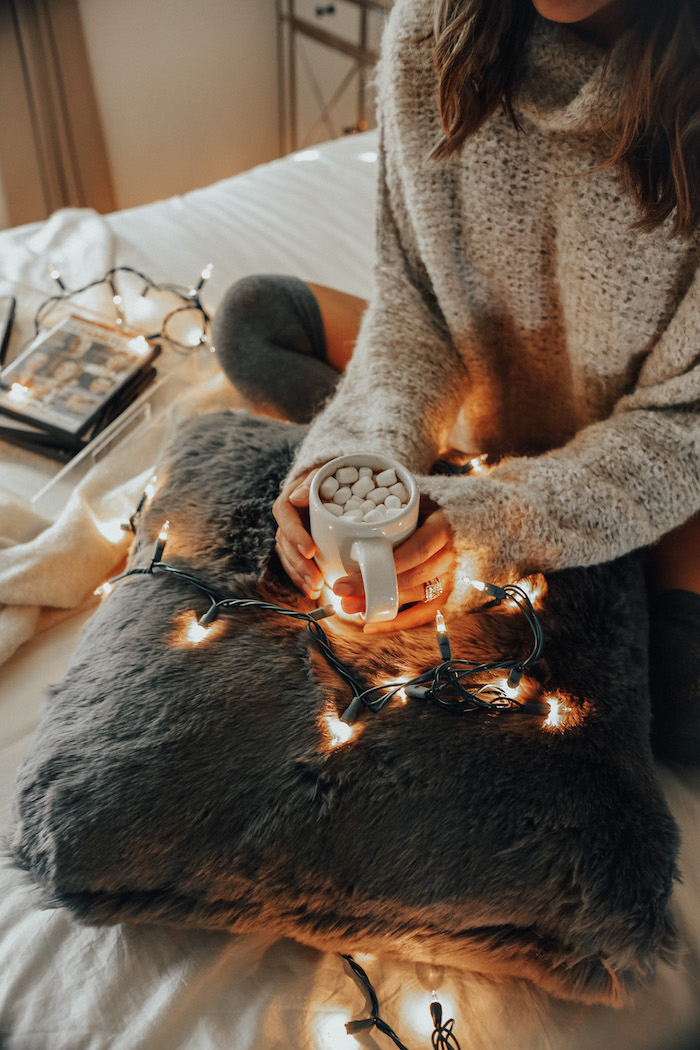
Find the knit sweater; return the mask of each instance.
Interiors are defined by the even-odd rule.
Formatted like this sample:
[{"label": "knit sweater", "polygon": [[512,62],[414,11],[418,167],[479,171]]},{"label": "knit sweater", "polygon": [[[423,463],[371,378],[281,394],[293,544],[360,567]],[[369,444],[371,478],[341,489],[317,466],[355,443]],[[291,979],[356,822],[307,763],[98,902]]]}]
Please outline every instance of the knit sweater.
[{"label": "knit sweater", "polygon": [[[430,33],[432,0],[397,0],[385,34],[378,77],[381,137],[376,285],[351,362],[335,396],[315,420],[297,456],[292,473],[360,449],[382,452],[398,458],[418,475],[420,489],[442,507],[453,531],[459,562],[467,574],[498,581],[538,572],[603,562],[653,541],[700,510],[700,237],[688,242],[672,236],[670,220],[650,233],[633,229],[639,211],[614,170],[604,167],[588,142],[615,90],[616,65],[624,51],[624,37],[616,44],[603,85],[605,52],[562,26],[536,16],[515,108],[521,131],[499,109],[450,160],[437,163],[427,158],[441,131]],[[484,475],[454,478],[425,475],[447,441],[461,409],[472,451],[503,458]]]}]

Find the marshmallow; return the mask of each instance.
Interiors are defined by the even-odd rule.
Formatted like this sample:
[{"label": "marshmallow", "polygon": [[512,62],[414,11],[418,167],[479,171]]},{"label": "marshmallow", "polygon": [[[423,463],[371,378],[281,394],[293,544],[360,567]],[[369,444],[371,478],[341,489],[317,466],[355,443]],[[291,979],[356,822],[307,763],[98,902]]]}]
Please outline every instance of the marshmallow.
[{"label": "marshmallow", "polygon": [[352,494],[351,489],[347,486],[341,486],[334,494],[332,498],[333,502],[342,506],[351,498]]},{"label": "marshmallow", "polygon": [[355,509],[343,514],[343,521],[349,521],[358,522],[363,520],[363,515],[359,510]]},{"label": "marshmallow", "polygon": [[325,509],[334,516],[338,517],[343,514],[343,510],[341,506],[332,502],[328,502],[324,504]]},{"label": "marshmallow", "polygon": [[389,494],[389,489],[385,487],[377,487],[368,494],[368,499],[372,500],[376,504],[382,504]]},{"label": "marshmallow", "polygon": [[401,500],[396,495],[390,494],[386,498],[383,505],[388,509],[386,510],[400,508],[402,504]]},{"label": "marshmallow", "polygon": [[408,502],[408,492],[405,486],[400,481],[398,483],[389,487],[391,494],[399,498],[400,502],[404,503]]},{"label": "marshmallow", "polygon": [[377,487],[386,487],[388,488],[392,485],[396,484],[398,479],[393,468],[389,468],[378,474],[376,478]]},{"label": "marshmallow", "polygon": [[351,485],[357,481],[359,477],[359,473],[357,468],[353,466],[345,466],[338,469],[335,474],[336,478],[341,485]]},{"label": "marshmallow", "polygon": [[380,522],[385,520],[386,516],[386,512],[383,506],[378,506],[364,516],[364,521],[371,524]]},{"label": "marshmallow", "polygon": [[372,478],[373,476],[373,471],[371,467],[363,466],[359,468],[359,478],[367,477]]},{"label": "marshmallow", "polygon": [[361,478],[352,485],[352,490],[353,494],[364,499],[365,499],[370,491],[375,487],[372,478],[366,476]]},{"label": "marshmallow", "polygon": [[358,497],[351,497],[344,506],[343,511],[344,515],[361,508],[362,502]]},{"label": "marshmallow", "polygon": [[365,515],[370,511],[374,510],[376,506],[373,501],[368,499],[369,500],[364,501],[359,509],[362,511],[363,515]]},{"label": "marshmallow", "polygon": [[320,494],[323,499],[330,500],[340,487],[339,483],[334,476],[328,476],[321,484],[319,490]]}]

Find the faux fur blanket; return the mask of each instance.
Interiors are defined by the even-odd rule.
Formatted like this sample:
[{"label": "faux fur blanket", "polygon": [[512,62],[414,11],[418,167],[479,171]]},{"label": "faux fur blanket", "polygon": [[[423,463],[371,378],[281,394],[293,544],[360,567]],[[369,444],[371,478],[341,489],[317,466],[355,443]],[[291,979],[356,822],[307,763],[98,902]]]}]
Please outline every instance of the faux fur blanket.
[{"label": "faux fur blanket", "polygon": [[[616,1002],[674,946],[669,909],[678,835],[655,776],[648,740],[645,596],[640,564],[631,556],[606,566],[551,575],[543,602],[544,652],[527,687],[535,695],[557,693],[565,713],[562,724],[520,713],[453,715],[424,701],[394,701],[378,714],[365,713],[352,741],[333,747],[325,721],[348,706],[348,688],[320,656],[301,623],[268,612],[240,611],[221,615],[211,636],[195,645],[184,629],[209,603],[186,582],[161,572],[119,582],[88,625],[66,675],[49,697],[35,741],[18,774],[14,803],[13,850],[53,900],[91,924],[134,920],[245,931],[264,927],[324,949],[391,953],[492,973],[526,976],[557,995],[592,1002]],[[165,560],[191,571],[228,596],[255,596],[299,609],[310,608],[276,564],[271,506],[304,428],[236,413],[220,413],[188,422],[160,466],[158,490],[140,518],[129,565],[147,567],[160,526],[170,521]],[[439,662],[433,627],[369,639],[327,620],[333,648],[367,685],[418,673]],[[471,659],[526,654],[529,636],[520,616],[502,607],[476,610],[448,622],[454,654]]]}]

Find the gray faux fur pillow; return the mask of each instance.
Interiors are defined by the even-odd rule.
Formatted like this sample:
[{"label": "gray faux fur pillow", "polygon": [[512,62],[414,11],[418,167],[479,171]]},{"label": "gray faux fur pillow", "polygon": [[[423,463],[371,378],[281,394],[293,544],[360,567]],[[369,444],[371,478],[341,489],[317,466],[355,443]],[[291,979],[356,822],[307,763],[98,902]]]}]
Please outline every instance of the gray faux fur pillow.
[{"label": "gray faux fur pillow", "polygon": [[[394,702],[378,715],[366,714],[356,740],[330,748],[322,718],[347,706],[348,690],[314,649],[302,624],[267,613],[240,612],[221,618],[214,636],[198,647],[182,641],[182,619],[208,604],[185,583],[161,573],[120,583],[88,624],[67,673],[49,697],[34,743],[18,774],[14,802],[14,852],[49,894],[87,923],[137,920],[242,931],[265,927],[324,949],[390,952],[488,972],[528,977],[561,997],[615,1003],[674,943],[668,910],[678,837],[654,773],[648,738],[649,711],[645,677],[646,617],[640,564],[632,557],[607,566],[552,575],[543,615],[546,648],[537,672],[543,687],[567,694],[573,724],[561,731],[543,726],[543,718],[520,714],[455,716],[421,701]],[[304,608],[272,556],[274,529],[270,508],[303,428],[224,412],[190,422],[159,472],[164,481],[140,523],[131,564],[147,565],[161,522],[170,519],[167,561],[186,566],[228,595],[253,595]],[[332,641],[338,653],[369,683],[423,670],[438,661],[433,628],[366,640],[349,630]],[[455,654],[466,656],[527,652],[522,619],[499,608],[465,615],[449,624]]]}]

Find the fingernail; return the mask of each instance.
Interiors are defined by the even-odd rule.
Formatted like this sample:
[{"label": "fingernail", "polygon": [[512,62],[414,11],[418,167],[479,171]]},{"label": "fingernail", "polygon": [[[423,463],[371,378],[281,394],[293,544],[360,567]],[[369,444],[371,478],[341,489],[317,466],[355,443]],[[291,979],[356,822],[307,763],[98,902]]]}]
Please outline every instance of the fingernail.
[{"label": "fingernail", "polygon": [[341,596],[352,596],[353,592],[353,588],[351,584],[339,582],[334,585],[333,589],[335,593]]},{"label": "fingernail", "polygon": [[290,501],[293,501],[302,497],[303,492],[302,488],[297,488],[291,493],[289,497]]},{"label": "fingernail", "polygon": [[368,624],[363,627],[363,633],[368,634],[375,634],[380,633],[380,629],[372,624]]},{"label": "fingernail", "polygon": [[297,548],[300,554],[307,560],[312,556],[307,553],[307,548],[298,543]]}]

